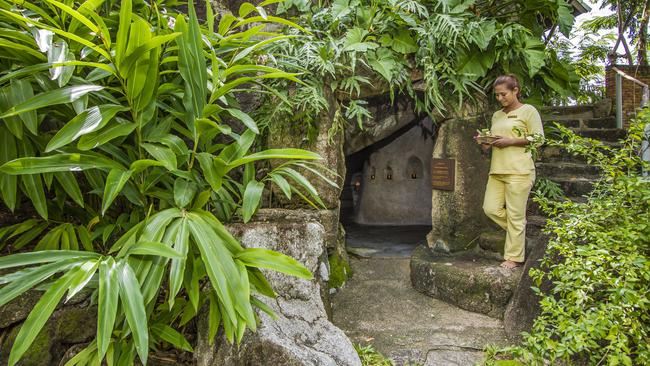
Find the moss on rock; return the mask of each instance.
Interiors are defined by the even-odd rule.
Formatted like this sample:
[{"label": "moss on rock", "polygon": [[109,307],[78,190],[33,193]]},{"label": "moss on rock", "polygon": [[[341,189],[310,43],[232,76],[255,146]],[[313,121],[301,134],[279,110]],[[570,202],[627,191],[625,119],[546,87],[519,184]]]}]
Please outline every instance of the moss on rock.
[{"label": "moss on rock", "polygon": [[329,288],[339,288],[343,286],[347,280],[352,274],[352,271],[349,262],[342,256],[337,253],[332,253],[328,259],[330,270],[329,283],[328,281]]}]

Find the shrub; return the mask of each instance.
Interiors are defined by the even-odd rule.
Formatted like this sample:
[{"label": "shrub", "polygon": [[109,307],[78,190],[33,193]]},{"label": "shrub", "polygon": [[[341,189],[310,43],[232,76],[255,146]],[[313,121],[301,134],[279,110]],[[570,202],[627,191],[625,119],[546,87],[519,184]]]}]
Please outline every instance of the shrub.
[{"label": "shrub", "polygon": [[640,114],[620,148],[613,149],[593,140],[582,138],[561,127],[562,141],[550,141],[549,143],[585,157],[590,163],[598,165],[602,170],[602,176],[585,203],[557,202],[540,197],[539,203],[550,216],[546,228],[550,238],[547,251],[539,270],[530,270],[539,287],[542,281],[550,283],[550,290],[545,293],[536,288],[541,297],[541,314],[535,321],[531,332],[524,335],[524,344],[513,352],[527,364],[561,363],[572,364],[642,365],[650,364],[650,300],[647,295],[650,281],[650,180],[647,173],[650,166],[639,157],[638,153],[643,139],[643,126],[650,122],[650,111],[646,108]]}]

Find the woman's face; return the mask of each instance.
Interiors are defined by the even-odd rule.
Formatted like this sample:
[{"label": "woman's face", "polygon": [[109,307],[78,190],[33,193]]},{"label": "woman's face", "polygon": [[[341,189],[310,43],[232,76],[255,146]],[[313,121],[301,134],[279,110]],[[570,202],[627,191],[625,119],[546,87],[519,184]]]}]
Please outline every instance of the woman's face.
[{"label": "woman's face", "polygon": [[506,108],[515,104],[518,102],[517,93],[519,88],[514,88],[514,90],[509,89],[506,84],[500,84],[495,86],[494,90],[497,101],[502,105],[502,107]]}]

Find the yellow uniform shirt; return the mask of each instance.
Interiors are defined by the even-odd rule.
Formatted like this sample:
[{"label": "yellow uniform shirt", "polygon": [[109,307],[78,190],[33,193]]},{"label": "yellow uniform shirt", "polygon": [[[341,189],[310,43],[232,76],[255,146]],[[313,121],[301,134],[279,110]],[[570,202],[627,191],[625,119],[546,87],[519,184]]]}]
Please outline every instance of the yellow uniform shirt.
[{"label": "yellow uniform shirt", "polygon": [[[515,110],[507,113],[501,110],[494,113],[492,117],[491,131],[493,135],[512,138],[524,138],[535,134],[544,135],[540,114],[532,105],[525,104]],[[526,146],[509,146],[504,148],[500,148],[493,146],[492,151],[490,174],[528,174],[535,169],[534,163],[530,152],[525,151]]]}]

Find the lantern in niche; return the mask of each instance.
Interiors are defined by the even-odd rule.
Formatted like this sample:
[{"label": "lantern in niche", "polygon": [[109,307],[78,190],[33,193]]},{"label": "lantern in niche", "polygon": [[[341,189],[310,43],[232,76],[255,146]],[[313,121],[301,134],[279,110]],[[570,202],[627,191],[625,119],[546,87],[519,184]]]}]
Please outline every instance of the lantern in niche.
[{"label": "lantern in niche", "polygon": [[407,164],[407,171],[406,173],[408,178],[415,179],[419,179],[423,177],[423,165],[422,161],[418,158],[414,156],[411,156],[408,161]]},{"label": "lantern in niche", "polygon": [[370,170],[370,179],[373,180],[374,180],[376,176],[375,171],[375,167],[371,167]]},{"label": "lantern in niche", "polygon": [[392,180],[393,178],[393,172],[391,167],[389,166],[388,165],[385,171],[386,173],[386,179],[388,180]]}]

